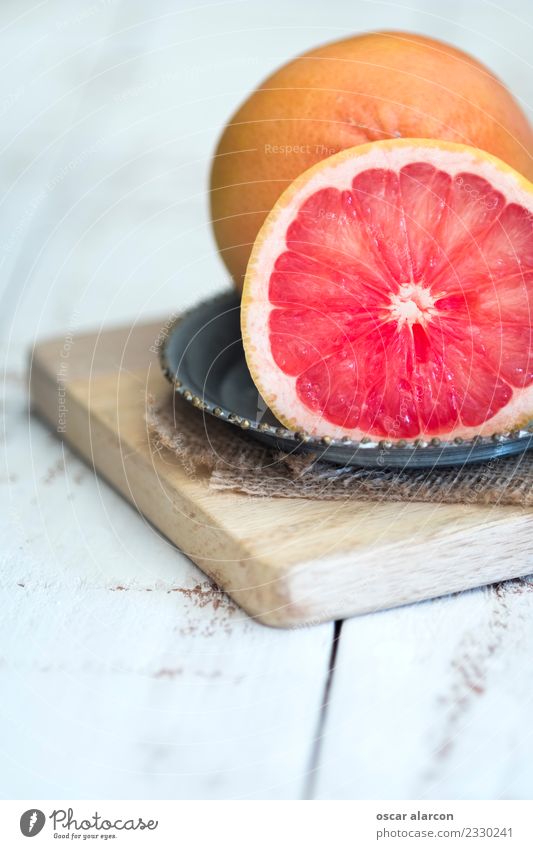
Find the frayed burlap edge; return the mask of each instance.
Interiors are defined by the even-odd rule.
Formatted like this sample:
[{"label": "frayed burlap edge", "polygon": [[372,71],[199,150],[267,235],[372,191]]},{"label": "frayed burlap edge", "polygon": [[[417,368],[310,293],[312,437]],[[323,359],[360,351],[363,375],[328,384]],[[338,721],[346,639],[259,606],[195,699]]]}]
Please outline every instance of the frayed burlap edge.
[{"label": "frayed burlap edge", "polygon": [[209,488],[214,491],[230,491],[256,497],[304,498],[323,500],[386,501],[517,505],[525,507],[533,505],[533,453],[527,453],[507,458],[495,459],[483,463],[433,470],[372,470],[360,468],[341,469],[304,454],[281,454],[261,444],[248,435],[191,407],[177,396],[159,402],[148,398],[146,420],[154,450],[168,450],[180,459],[188,475],[204,474]]}]

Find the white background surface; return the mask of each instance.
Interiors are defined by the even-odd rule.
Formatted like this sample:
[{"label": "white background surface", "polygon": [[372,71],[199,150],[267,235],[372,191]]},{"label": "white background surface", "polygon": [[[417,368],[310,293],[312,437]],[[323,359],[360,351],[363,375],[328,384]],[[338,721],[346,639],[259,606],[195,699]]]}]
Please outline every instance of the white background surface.
[{"label": "white background surface", "polygon": [[228,284],[210,234],[206,191],[209,162],[220,128],[249,90],[282,61],[314,44],[366,29],[398,28],[436,35],[473,53],[496,71],[531,114],[533,7],[529,2],[392,2],[283,0],[201,3],[190,0],[49,0],[45,2],[3,0],[0,9],[0,211],[1,339],[6,397],[0,589],[0,794],[9,798],[531,798],[533,750],[531,730],[533,627],[533,584],[525,580],[345,622],[331,669],[333,625],[282,633],[254,624],[225,600],[218,605],[187,591],[204,580],[199,572],[28,414],[24,370],[28,349],[38,337],[168,314]]}]

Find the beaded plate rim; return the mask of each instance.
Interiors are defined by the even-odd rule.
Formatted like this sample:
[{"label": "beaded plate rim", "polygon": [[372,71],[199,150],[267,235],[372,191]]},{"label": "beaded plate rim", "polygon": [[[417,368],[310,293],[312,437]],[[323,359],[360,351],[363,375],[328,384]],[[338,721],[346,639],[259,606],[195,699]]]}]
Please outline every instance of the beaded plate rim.
[{"label": "beaded plate rim", "polygon": [[302,431],[295,431],[280,425],[274,425],[246,418],[220,404],[210,404],[189,386],[176,376],[169,361],[168,348],[173,335],[178,327],[192,317],[208,308],[213,308],[220,304],[226,304],[232,299],[234,308],[238,306],[237,293],[230,291],[226,291],[204,300],[168,320],[160,333],[162,340],[158,347],[158,354],[160,366],[165,377],[173,387],[174,391],[193,407],[260,437],[268,436],[294,443],[295,447],[301,446],[310,452],[314,449],[321,452],[332,447],[356,450],[385,451],[389,452],[397,450],[417,452],[434,449],[440,453],[461,448],[465,449],[483,446],[495,447],[511,443],[518,443],[533,436],[533,420],[524,428],[510,431],[498,432],[485,436],[475,435],[470,438],[455,438],[451,440],[444,440],[437,437],[429,439],[374,440],[370,436],[355,440],[344,437],[338,439],[327,436],[317,437]]}]

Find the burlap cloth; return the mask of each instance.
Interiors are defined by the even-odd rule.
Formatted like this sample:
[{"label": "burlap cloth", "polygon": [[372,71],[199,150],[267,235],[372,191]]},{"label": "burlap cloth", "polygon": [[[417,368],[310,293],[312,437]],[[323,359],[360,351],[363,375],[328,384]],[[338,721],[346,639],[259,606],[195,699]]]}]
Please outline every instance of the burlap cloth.
[{"label": "burlap cloth", "polygon": [[206,477],[210,490],[233,491],[256,497],[293,497],[334,500],[438,502],[443,503],[533,505],[533,452],[475,464],[438,469],[400,470],[349,468],[342,469],[305,454],[283,454],[261,444],[243,432],[195,409],[178,397],[171,397],[161,404],[149,399],[146,418],[154,451],[165,449],[179,457],[189,475]]}]

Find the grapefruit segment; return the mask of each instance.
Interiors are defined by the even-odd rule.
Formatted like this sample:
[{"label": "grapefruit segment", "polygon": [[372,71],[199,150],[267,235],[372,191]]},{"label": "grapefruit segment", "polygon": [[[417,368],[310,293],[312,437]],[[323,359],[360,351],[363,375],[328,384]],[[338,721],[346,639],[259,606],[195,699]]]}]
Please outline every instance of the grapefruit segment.
[{"label": "grapefruit segment", "polygon": [[435,238],[445,211],[451,183],[449,175],[428,163],[413,163],[404,166],[400,172],[400,181],[401,199],[407,226],[408,243],[414,281],[418,283],[422,280],[430,259],[439,250]]},{"label": "grapefruit segment", "polygon": [[299,177],[284,193],[268,217],[256,241],[247,272],[242,303],[242,336],[250,371],[263,398],[286,426],[320,436],[395,440],[438,437],[445,439],[483,435],[523,426],[533,416],[533,186],[506,165],[482,151],[450,143],[425,140],[394,140],[355,147],[323,161]]}]

